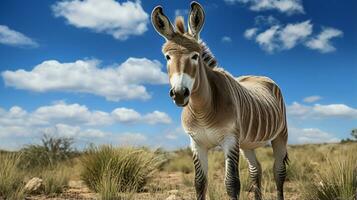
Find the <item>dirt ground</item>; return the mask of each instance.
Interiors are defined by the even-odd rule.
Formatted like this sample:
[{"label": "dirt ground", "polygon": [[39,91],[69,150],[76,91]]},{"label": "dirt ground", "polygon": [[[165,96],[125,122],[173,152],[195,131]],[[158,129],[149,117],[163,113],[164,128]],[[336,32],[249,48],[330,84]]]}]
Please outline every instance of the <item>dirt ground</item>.
[{"label": "dirt ground", "polygon": [[[192,184],[193,178],[193,173],[186,174],[181,172],[159,172],[152,182],[145,188],[143,192],[131,194],[123,194],[123,199],[148,200],[195,200],[195,194],[194,189]],[[36,195],[25,198],[28,200],[95,200],[100,199],[96,193],[92,192],[84,185],[82,181],[76,180],[71,180],[69,186],[61,195],[54,196]],[[291,200],[298,200],[299,198],[298,192],[296,188],[294,183],[290,182],[286,182],[285,187],[285,195],[286,199]],[[223,177],[215,176],[217,184],[223,184]],[[265,200],[275,199],[275,194],[266,194]],[[253,195],[249,194],[249,199],[253,199]],[[209,200],[214,200],[210,198],[210,194],[207,194]],[[241,191],[241,193],[246,193],[249,191]],[[227,197],[223,197],[224,199]]]}]

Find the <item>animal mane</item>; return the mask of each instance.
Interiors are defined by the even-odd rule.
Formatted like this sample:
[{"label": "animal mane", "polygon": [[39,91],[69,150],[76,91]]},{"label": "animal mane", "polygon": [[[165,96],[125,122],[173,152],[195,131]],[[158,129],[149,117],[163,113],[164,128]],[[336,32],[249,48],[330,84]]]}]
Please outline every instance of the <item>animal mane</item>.
[{"label": "animal mane", "polygon": [[[208,67],[213,68],[217,67],[217,61],[215,57],[207,45],[203,40],[199,40],[198,43],[202,50],[202,57],[203,61]],[[184,18],[181,16],[177,16],[175,20],[176,33],[179,33],[181,36],[189,34],[186,30],[185,27],[184,22]],[[185,39],[181,39],[176,43],[180,44],[181,41],[182,43],[186,40]],[[181,37],[177,37],[175,39],[177,40]],[[186,44],[185,46],[187,46]]]},{"label": "animal mane", "polygon": [[202,49],[202,57],[203,61],[208,67],[213,68],[217,67],[218,64],[216,59],[212,52],[210,50],[206,43],[204,41],[200,40],[199,43],[201,45]]}]

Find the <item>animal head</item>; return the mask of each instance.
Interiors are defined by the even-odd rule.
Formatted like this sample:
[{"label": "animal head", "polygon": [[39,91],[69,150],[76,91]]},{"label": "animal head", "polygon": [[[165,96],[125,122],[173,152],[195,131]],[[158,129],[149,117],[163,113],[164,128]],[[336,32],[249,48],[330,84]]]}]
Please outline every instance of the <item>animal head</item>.
[{"label": "animal head", "polygon": [[196,2],[191,2],[191,10],[188,19],[188,29],[186,32],[183,19],[181,16],[176,18],[175,23],[175,29],[172,25],[170,21],[163,12],[163,8],[160,6],[155,7],[151,15],[152,24],[160,35],[166,39],[166,41],[163,47],[162,51],[167,61],[167,67],[171,88],[169,93],[175,104],[182,107],[187,105],[192,92],[196,76],[202,59],[201,55],[202,51],[202,46],[199,41],[199,35],[204,23],[205,15],[203,9],[200,4]]}]

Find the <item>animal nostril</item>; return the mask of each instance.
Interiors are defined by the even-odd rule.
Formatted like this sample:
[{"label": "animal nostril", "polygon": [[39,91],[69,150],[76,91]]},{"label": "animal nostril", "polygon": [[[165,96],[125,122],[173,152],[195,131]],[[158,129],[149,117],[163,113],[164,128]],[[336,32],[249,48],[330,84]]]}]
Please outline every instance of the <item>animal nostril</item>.
[{"label": "animal nostril", "polygon": [[174,96],[174,92],[173,88],[171,89],[170,89],[169,93],[170,97],[173,97]]},{"label": "animal nostril", "polygon": [[184,88],[184,97],[188,97],[190,93],[188,88]]}]

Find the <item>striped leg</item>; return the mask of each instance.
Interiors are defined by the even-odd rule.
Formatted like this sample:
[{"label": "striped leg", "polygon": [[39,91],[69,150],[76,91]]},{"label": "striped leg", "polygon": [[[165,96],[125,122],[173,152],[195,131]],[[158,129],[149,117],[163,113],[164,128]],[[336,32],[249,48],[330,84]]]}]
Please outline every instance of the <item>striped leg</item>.
[{"label": "striped leg", "polygon": [[280,200],[284,200],[283,190],[283,186],[285,181],[286,175],[286,165],[288,161],[287,146],[286,148],[287,140],[287,134],[280,134],[279,136],[272,141],[272,145],[274,157],[275,158],[273,170],[274,170],[274,178],[276,183],[277,191],[277,199]]},{"label": "striped leg", "polygon": [[208,150],[205,148],[198,146],[198,145],[191,137],[191,147],[193,154],[193,159],[195,171],[195,179],[194,183],[195,187],[197,200],[205,200],[206,198],[207,184],[208,161],[207,154]]},{"label": "striped leg", "polygon": [[225,169],[226,167],[225,181],[226,189],[227,193],[231,200],[237,200],[239,199],[240,189],[239,170],[238,166],[239,162],[239,146],[238,141],[234,138],[236,137],[228,137],[222,146],[225,154]]},{"label": "striped leg", "polygon": [[252,183],[251,190],[249,190],[254,192],[254,199],[256,200],[260,200],[262,199],[261,192],[261,179],[262,175],[261,166],[259,162],[256,157],[255,151],[253,150],[248,149],[246,150],[242,150],[242,152],[247,160],[249,165],[249,172]]}]

